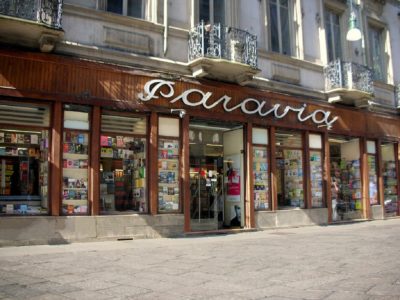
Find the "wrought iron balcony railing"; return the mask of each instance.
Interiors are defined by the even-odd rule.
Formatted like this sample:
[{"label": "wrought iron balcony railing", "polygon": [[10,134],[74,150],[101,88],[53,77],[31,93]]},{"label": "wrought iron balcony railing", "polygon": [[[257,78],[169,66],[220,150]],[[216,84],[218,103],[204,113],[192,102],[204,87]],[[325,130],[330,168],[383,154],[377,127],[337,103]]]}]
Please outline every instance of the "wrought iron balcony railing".
[{"label": "wrought iron balcony railing", "polygon": [[356,90],[371,94],[374,92],[373,86],[372,71],[367,67],[356,63],[350,62],[344,62],[338,59],[331,62],[324,68],[325,84],[326,91],[329,91],[337,89],[343,89]]},{"label": "wrought iron balcony railing", "polygon": [[43,25],[46,25],[56,29],[61,29],[62,4],[62,0],[30,0],[32,1],[24,0],[2,0],[0,3],[0,15],[4,15],[17,18],[33,21]]},{"label": "wrought iron balcony railing", "polygon": [[189,36],[189,61],[192,61],[198,58],[211,58],[224,59],[230,61],[249,65],[253,68],[257,69],[257,36],[251,34],[244,30],[224,26],[220,24],[205,25],[203,21],[198,25],[191,29]]}]

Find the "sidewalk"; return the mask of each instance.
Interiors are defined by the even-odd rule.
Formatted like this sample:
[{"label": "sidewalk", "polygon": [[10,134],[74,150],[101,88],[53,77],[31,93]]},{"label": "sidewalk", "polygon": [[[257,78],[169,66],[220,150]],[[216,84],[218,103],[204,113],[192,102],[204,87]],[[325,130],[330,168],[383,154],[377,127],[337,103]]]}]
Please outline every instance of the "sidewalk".
[{"label": "sidewalk", "polygon": [[0,248],[0,299],[210,299],[400,299],[400,219],[318,227],[307,227],[189,238],[122,241]]}]

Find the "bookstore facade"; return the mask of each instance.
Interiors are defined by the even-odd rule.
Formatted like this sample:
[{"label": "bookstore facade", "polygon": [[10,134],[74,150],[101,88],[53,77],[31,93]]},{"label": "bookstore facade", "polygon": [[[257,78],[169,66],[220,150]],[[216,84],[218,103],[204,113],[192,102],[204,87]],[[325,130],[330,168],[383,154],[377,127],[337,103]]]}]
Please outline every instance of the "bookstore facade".
[{"label": "bookstore facade", "polygon": [[398,201],[400,121],[399,117],[335,106],[324,102],[240,86],[181,78],[177,80],[164,79],[158,74],[41,54],[26,54],[3,51],[0,57],[0,66],[3,71],[0,78],[0,156],[1,162],[0,227],[4,229],[0,240],[10,240],[20,231],[29,230],[19,238],[38,242],[59,238],[70,240],[148,236],[178,235],[188,232],[321,224],[356,219],[380,219],[399,215]]}]

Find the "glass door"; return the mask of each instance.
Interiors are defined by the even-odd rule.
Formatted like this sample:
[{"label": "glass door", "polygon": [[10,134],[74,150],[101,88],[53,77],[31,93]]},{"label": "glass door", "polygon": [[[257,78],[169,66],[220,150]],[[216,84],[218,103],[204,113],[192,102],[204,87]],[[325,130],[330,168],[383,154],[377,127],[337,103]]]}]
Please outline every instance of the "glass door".
[{"label": "glass door", "polygon": [[238,140],[239,136],[242,140],[243,133],[243,129],[233,130],[239,124],[228,124],[217,122],[193,119],[190,124],[189,130],[190,174],[190,209],[191,231],[205,231],[216,230],[226,228],[242,227],[244,223],[241,212],[243,209],[243,167],[243,156],[240,151],[243,147],[243,143]]}]

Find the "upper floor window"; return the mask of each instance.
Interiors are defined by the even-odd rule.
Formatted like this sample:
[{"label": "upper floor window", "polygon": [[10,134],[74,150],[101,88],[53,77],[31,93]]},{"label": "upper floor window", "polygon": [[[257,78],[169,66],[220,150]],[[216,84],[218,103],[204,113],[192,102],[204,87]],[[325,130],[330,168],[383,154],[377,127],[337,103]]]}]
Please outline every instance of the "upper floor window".
[{"label": "upper floor window", "polygon": [[290,25],[292,22],[292,0],[269,0],[267,7],[267,13],[269,26],[270,48],[272,51],[287,55],[292,55],[291,36],[291,32]]},{"label": "upper floor window", "polygon": [[385,78],[384,74],[385,74],[384,64],[383,35],[383,29],[376,27],[370,25],[368,30],[369,38],[368,36],[369,42],[369,57],[370,65],[373,70],[373,79],[383,81]]},{"label": "upper floor window", "polygon": [[342,57],[341,43],[340,22],[340,15],[333,11],[326,8],[325,13],[325,27],[327,47],[328,60],[329,62]]},{"label": "upper floor window", "polygon": [[106,3],[106,11],[112,12],[114,13],[137,18],[144,18],[144,1],[142,0],[107,0]]},{"label": "upper floor window", "polygon": [[206,23],[214,24],[215,23],[220,23],[224,25],[225,25],[225,1],[223,0],[199,0],[199,21],[203,21],[202,20]]}]

